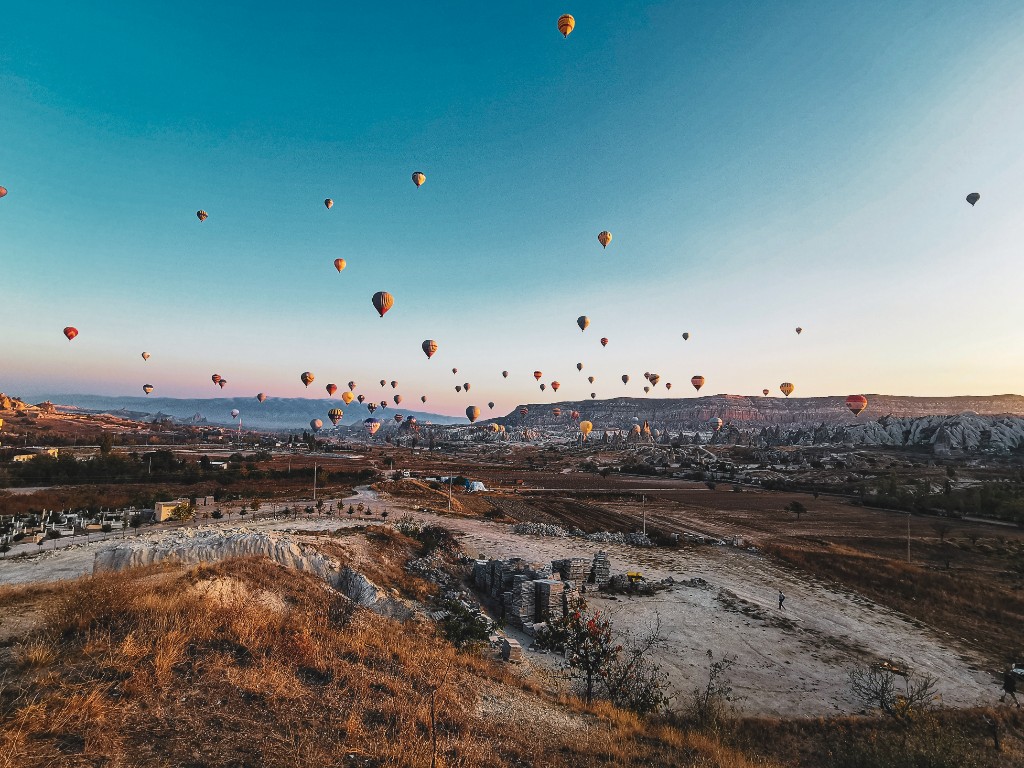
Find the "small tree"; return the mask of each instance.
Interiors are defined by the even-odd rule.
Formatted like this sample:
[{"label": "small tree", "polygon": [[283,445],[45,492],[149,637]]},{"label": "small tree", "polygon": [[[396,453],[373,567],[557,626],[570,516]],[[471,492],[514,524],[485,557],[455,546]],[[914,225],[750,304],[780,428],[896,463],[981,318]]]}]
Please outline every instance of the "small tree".
[{"label": "small tree", "polygon": [[931,527],[939,537],[940,541],[940,544],[944,543],[946,534],[947,535],[952,531],[953,527],[948,521],[942,519],[938,519],[932,522]]},{"label": "small tree", "polygon": [[798,522],[803,514],[808,511],[805,506],[799,501],[792,501],[787,505],[786,510],[796,515]]},{"label": "small tree", "polygon": [[139,529],[141,526],[143,521],[141,515],[137,514],[134,514],[130,516],[128,523],[131,528],[135,529],[137,535],[139,535]]},{"label": "small tree", "polygon": [[171,518],[177,521],[187,521],[194,518],[196,509],[195,505],[190,501],[184,501],[175,506],[171,513]]},{"label": "small tree", "polygon": [[898,721],[906,723],[934,704],[937,699],[936,689],[938,680],[934,676],[916,673],[908,669],[901,669],[892,664],[885,664],[855,669],[850,674],[851,687],[855,695],[867,706],[878,709]]},{"label": "small tree", "polygon": [[254,498],[249,503],[250,508],[255,516],[261,507],[261,503],[258,499]]},{"label": "small tree", "polygon": [[322,515],[325,507],[325,503],[323,499],[318,499],[315,504],[318,514]]},{"label": "small tree", "polygon": [[389,513],[387,509],[385,509],[381,512],[381,516],[382,520],[386,522]]},{"label": "small tree", "polygon": [[575,598],[566,615],[550,622],[548,628],[538,636],[538,642],[545,647],[564,651],[570,675],[581,683],[586,703],[590,704],[601,680],[607,675],[622,649],[613,642],[610,622],[598,612],[588,615],[586,602],[581,598]]},{"label": "small tree", "polygon": [[213,519],[218,520],[222,518],[224,513],[218,508],[212,511],[211,516]]},{"label": "small tree", "polygon": [[351,517],[356,511],[354,507],[355,506],[349,505],[346,511],[347,515]]},{"label": "small tree", "polygon": [[707,650],[709,666],[708,678],[703,688],[695,688],[684,711],[686,718],[699,728],[706,729],[718,729],[729,716],[729,703],[732,693],[732,688],[728,676],[728,672],[735,662],[735,658],[723,657],[716,661],[712,650]]},{"label": "small tree", "polygon": [[0,543],[0,555],[5,559],[7,552],[11,550],[11,545],[5,540]]}]

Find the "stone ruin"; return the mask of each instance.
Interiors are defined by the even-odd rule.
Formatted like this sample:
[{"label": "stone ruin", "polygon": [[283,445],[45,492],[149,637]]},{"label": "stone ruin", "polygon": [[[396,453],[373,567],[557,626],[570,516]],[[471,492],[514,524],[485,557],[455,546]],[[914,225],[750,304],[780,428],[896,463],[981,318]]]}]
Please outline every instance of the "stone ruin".
[{"label": "stone ruin", "polygon": [[564,615],[568,608],[570,597],[585,590],[585,584],[592,584],[600,588],[611,579],[611,566],[608,554],[601,550],[591,558],[571,558],[542,563],[532,563],[520,558],[505,560],[477,560],[473,567],[473,581],[479,591],[492,597],[501,604],[503,617],[508,624],[521,628],[532,636],[551,618]]}]

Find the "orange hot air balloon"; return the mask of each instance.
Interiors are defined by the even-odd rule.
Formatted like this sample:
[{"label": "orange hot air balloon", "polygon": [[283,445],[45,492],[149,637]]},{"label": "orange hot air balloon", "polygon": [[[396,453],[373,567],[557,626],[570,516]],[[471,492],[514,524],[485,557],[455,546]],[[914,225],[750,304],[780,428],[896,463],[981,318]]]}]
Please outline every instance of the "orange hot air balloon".
[{"label": "orange hot air balloon", "polygon": [[69,326],[63,329],[63,333],[68,340],[71,341],[80,334],[77,328]]},{"label": "orange hot air balloon", "polygon": [[346,391],[342,393],[341,398],[346,405],[349,405],[356,398],[351,391]]},{"label": "orange hot air balloon", "polygon": [[469,420],[472,423],[476,421],[480,414],[479,408],[475,406],[470,406],[466,408],[466,415]]},{"label": "orange hot air balloon", "polygon": [[610,340],[606,337],[602,338],[601,338],[600,342],[603,347],[607,346]]},{"label": "orange hot air balloon", "polygon": [[524,416],[528,415],[528,409],[524,407],[519,409],[519,412],[520,416]]},{"label": "orange hot air balloon", "polygon": [[300,379],[307,388],[314,380],[314,376],[311,372],[307,371],[300,374]]},{"label": "orange hot air balloon", "polygon": [[787,398],[795,389],[793,383],[785,382],[780,385],[780,390]]},{"label": "orange hot air balloon", "polygon": [[328,417],[333,425],[337,426],[343,417],[343,410],[335,408],[328,411]]},{"label": "orange hot air balloon", "polygon": [[323,201],[325,206],[328,210],[333,207],[334,201],[330,198],[328,198]]},{"label": "orange hot air balloon", "polygon": [[264,401],[268,398],[266,394],[261,392],[257,394],[256,399],[261,403],[266,402]]},{"label": "orange hot air balloon", "polygon": [[557,381],[553,381],[552,383],[551,381],[551,386],[554,391],[557,392],[560,387],[560,383]]},{"label": "orange hot air balloon", "polygon": [[462,391],[462,387],[461,385],[457,385],[456,384],[455,389],[457,393]]},{"label": "orange hot air balloon", "polygon": [[352,381],[349,381],[347,385],[350,391],[355,391],[353,390],[357,387],[356,382]]},{"label": "orange hot air balloon", "polygon": [[691,378],[691,383],[694,388],[698,391],[703,387],[705,382],[705,377],[698,375],[696,375]]},{"label": "orange hot air balloon", "polygon": [[398,395],[395,395],[393,399],[396,405],[400,405],[402,401],[402,397],[399,393]]},{"label": "orange hot air balloon", "polygon": [[222,378],[217,382],[217,383],[221,389],[225,388],[227,384],[228,383],[226,379]]},{"label": "orange hot air balloon", "polygon": [[148,358],[149,360],[151,356],[148,352],[144,352],[140,354],[142,355],[141,356],[144,361],[148,361]]},{"label": "orange hot air balloon", "polygon": [[539,381],[542,377],[543,375],[541,371],[534,371],[533,375],[534,375],[535,380]]},{"label": "orange hot air balloon", "polygon": [[593,424],[589,421],[581,421],[579,424],[579,429],[582,435],[584,441],[586,441],[589,435],[593,429]]},{"label": "orange hot air balloon", "polygon": [[8,194],[8,190],[4,187],[0,185],[0,198],[4,197]]},{"label": "orange hot air balloon", "polygon": [[488,406],[490,410],[493,410],[495,403],[492,401],[488,403]]},{"label": "orange hot air balloon", "polygon": [[630,380],[630,376],[626,374],[621,375],[621,379],[624,385],[628,384],[629,380]]},{"label": "orange hot air balloon", "polygon": [[412,174],[412,180],[416,187],[420,187],[424,183],[426,178],[424,173],[417,171]]},{"label": "orange hot air balloon", "polygon": [[583,365],[583,363],[582,362],[578,362],[576,367],[578,371],[582,371]]},{"label": "orange hot air balloon", "polygon": [[562,413],[561,409],[556,407],[552,410],[552,414],[556,417],[561,417]]},{"label": "orange hot air balloon", "polygon": [[214,373],[211,377],[212,382],[216,385],[222,380],[222,377],[218,374]]},{"label": "orange hot air balloon", "polygon": [[347,264],[344,258],[336,258],[334,261],[334,265],[336,269],[339,273],[344,270]]},{"label": "orange hot air balloon", "polygon": [[143,387],[143,391],[144,391],[146,395],[149,395],[154,389],[153,385],[149,384],[145,384]]},{"label": "orange hot air balloon", "polygon": [[585,331],[590,324],[590,319],[586,316],[579,316],[576,321],[581,331]]},{"label": "orange hot air balloon", "polygon": [[857,416],[866,409],[868,402],[867,398],[862,395],[851,395],[846,398],[846,404],[850,411],[856,416]]},{"label": "orange hot air balloon", "polygon": [[378,312],[381,318],[391,309],[394,303],[394,300],[391,294],[383,291],[379,291],[372,296],[372,303],[374,307]]},{"label": "orange hot air balloon", "polygon": [[317,419],[310,420],[310,427],[314,432],[318,431],[322,428],[323,424],[321,420]]},{"label": "orange hot air balloon", "polygon": [[660,380],[660,375],[655,373],[650,375],[649,379],[648,379],[652,386],[656,386]]},{"label": "orange hot air balloon", "polygon": [[387,401],[383,400],[379,402],[379,406],[383,409],[387,409],[388,405]]},{"label": "orange hot air balloon", "polygon": [[396,389],[398,384],[399,383],[395,380],[393,380],[390,382],[390,386],[394,389]]},{"label": "orange hot air balloon", "polygon": [[420,397],[422,403],[426,403],[427,401],[427,397],[424,395]]},{"label": "orange hot air balloon", "polygon": [[336,393],[338,388],[336,384],[330,383],[324,387],[331,398]]},{"label": "orange hot air balloon", "polygon": [[766,388],[762,390],[762,392],[764,396],[768,396],[770,391],[770,390]]},{"label": "orange hot air balloon", "polygon": [[503,378],[508,378],[509,373],[507,370],[503,370],[502,373]]},{"label": "orange hot air balloon", "polygon": [[423,341],[421,346],[423,351],[429,360],[438,350],[438,345],[436,341],[428,339]]},{"label": "orange hot air balloon", "polygon": [[569,14],[564,14],[558,18],[557,25],[559,32],[562,33],[564,38],[567,38],[569,34],[573,31],[575,24],[575,20],[573,16]]},{"label": "orange hot air balloon", "polygon": [[200,222],[205,221],[208,217],[207,212],[203,210],[199,210],[196,214]]},{"label": "orange hot air balloon", "polygon": [[612,234],[607,231],[603,231],[598,235],[598,239],[603,248],[606,248],[612,239]]},{"label": "orange hot air balloon", "polygon": [[361,404],[365,403],[365,399],[366,399],[364,395],[360,394],[361,395],[357,396],[357,401]]}]

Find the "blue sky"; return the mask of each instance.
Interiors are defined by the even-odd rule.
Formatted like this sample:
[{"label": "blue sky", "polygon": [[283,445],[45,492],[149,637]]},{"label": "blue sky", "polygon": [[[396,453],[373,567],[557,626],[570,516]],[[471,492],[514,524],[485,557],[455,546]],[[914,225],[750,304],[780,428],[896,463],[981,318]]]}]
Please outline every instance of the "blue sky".
[{"label": "blue sky", "polygon": [[[1019,3],[616,3],[591,1],[580,7],[549,4],[392,3],[387,13],[320,1],[297,11],[262,2],[151,6],[123,3],[6,4],[0,11],[0,181],[11,193],[0,201],[0,262],[4,266],[0,389],[135,394],[148,382],[163,396],[305,394],[298,374],[311,369],[320,384],[399,379],[403,395],[453,414],[494,399],[498,410],[551,397],[537,392],[533,369],[562,382],[561,397],[639,395],[643,371],[656,371],[682,395],[695,372],[708,378],[704,392],[751,394],[793,380],[799,396],[867,392],[934,395],[1021,392],[1024,307],[1019,299],[1024,200],[1024,103],[1024,7]],[[395,294],[395,308],[381,320],[369,304],[377,289]],[[577,29],[564,41],[554,23],[562,12],[575,13]],[[423,338],[437,338],[441,350],[429,363],[418,348]],[[208,382],[215,371],[230,381],[223,394]],[[603,228],[615,235],[606,251],[595,240]],[[60,333],[67,324],[82,332],[70,345]],[[420,190],[409,179],[414,169],[428,176]],[[580,313],[592,318],[585,334],[574,323]],[[474,385],[468,398],[452,389],[467,380]],[[963,200],[973,190],[983,195],[975,209]],[[339,255],[349,263],[340,276],[331,264]]]}]

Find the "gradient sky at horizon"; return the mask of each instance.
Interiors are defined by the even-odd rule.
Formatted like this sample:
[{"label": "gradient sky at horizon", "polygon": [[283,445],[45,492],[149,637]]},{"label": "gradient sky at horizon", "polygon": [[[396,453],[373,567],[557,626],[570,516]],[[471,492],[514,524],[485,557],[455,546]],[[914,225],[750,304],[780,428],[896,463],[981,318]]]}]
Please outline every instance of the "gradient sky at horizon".
[{"label": "gradient sky at horizon", "polygon": [[[502,413],[517,403],[642,394],[643,371],[656,371],[684,397],[693,373],[708,378],[703,393],[753,394],[792,380],[798,396],[877,392],[919,395],[994,394],[1024,391],[1024,304],[1019,297],[1024,218],[1024,46],[1024,6],[1018,2],[785,3],[591,2],[584,4],[391,3],[387,12],[316,1],[296,10],[260,1],[160,6],[109,2],[9,4],[0,9],[0,183],[10,191],[1,201],[0,390],[132,394],[151,382],[162,396],[321,396],[323,383],[356,380],[369,395],[379,379],[397,379],[406,402],[452,415],[494,399]],[[395,294],[395,308],[380,320],[369,303],[377,289]],[[563,383],[558,395],[537,392],[534,369]],[[554,25],[561,12],[575,13],[577,29],[564,41]],[[441,350],[429,362],[419,349],[424,337],[438,340]],[[603,228],[615,234],[607,251],[595,239]],[[60,333],[66,324],[82,332],[70,345]],[[209,381],[214,371],[230,380],[223,392]],[[307,391],[298,378],[306,369],[318,377]],[[409,179],[414,169],[428,176],[420,190]],[[580,313],[592,318],[585,334],[574,323]],[[983,196],[974,209],[963,198],[975,190]],[[339,255],[349,263],[339,276],[331,264]],[[469,397],[453,389],[471,381]]]}]

